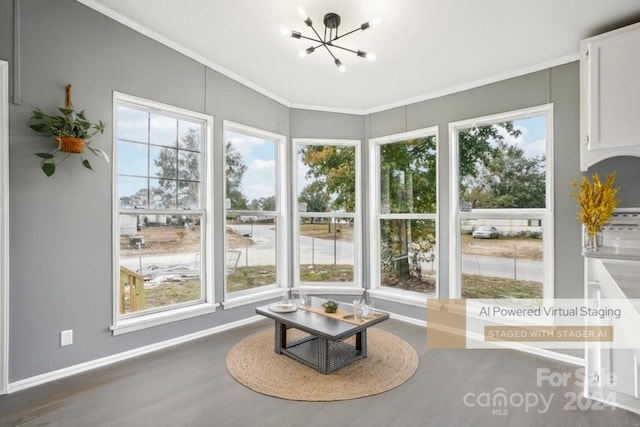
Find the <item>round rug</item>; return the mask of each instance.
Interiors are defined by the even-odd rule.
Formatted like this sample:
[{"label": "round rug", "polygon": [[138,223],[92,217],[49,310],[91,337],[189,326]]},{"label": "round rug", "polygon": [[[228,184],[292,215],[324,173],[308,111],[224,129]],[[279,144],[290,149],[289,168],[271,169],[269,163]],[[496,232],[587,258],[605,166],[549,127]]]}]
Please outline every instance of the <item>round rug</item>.
[{"label": "round rug", "polygon": [[[368,357],[354,362],[330,374],[325,375],[285,355],[274,353],[274,333],[272,329],[249,336],[232,347],[227,355],[226,366],[232,377],[245,386],[259,393],[284,399],[302,401],[332,401],[353,399],[378,394],[395,388],[407,381],[417,370],[419,360],[415,349],[405,341],[392,334],[376,328],[367,329]],[[286,333],[289,340],[304,336],[302,332],[291,329]]]}]

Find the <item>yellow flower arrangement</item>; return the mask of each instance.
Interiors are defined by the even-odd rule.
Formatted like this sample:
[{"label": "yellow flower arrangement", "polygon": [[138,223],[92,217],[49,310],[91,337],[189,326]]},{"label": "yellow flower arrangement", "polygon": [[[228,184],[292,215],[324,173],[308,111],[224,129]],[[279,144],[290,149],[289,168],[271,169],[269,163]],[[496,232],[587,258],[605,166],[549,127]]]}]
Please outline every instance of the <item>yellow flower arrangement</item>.
[{"label": "yellow flower arrangement", "polygon": [[578,200],[580,208],[578,213],[577,220],[583,224],[589,235],[594,236],[599,230],[608,220],[614,211],[620,200],[615,198],[619,188],[613,188],[613,184],[615,180],[615,171],[608,175],[604,183],[601,182],[597,173],[594,174],[591,182],[585,177],[583,177],[581,183],[572,182],[571,186],[579,191],[570,195]]}]

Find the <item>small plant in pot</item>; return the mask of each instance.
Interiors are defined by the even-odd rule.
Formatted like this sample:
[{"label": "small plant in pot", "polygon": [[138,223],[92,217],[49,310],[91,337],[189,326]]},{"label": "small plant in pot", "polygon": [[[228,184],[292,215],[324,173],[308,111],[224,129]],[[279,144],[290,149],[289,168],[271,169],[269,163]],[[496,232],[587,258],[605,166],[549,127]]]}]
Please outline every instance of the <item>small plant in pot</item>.
[{"label": "small plant in pot", "polygon": [[82,164],[85,168],[93,170],[90,161],[83,156],[85,149],[108,162],[109,158],[105,152],[91,146],[91,140],[96,134],[104,132],[105,124],[100,120],[95,124],[86,119],[84,110],[75,111],[71,103],[71,85],[67,85],[66,90],[66,98],[65,107],[58,108],[59,115],[49,115],[36,108],[27,124],[31,129],[46,136],[53,136],[57,147],[48,152],[34,153],[41,159],[41,169],[48,178],[55,173],[56,167],[73,154],[80,154]]},{"label": "small plant in pot", "polygon": [[324,308],[326,313],[336,313],[339,305],[337,302],[333,301],[328,301],[322,304],[321,304]]}]

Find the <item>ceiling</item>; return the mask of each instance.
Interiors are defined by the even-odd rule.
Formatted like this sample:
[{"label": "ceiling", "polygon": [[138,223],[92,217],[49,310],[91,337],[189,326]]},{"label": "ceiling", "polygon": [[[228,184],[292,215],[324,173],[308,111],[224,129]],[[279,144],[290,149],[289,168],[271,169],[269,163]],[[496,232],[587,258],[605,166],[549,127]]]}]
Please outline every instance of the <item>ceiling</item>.
[{"label": "ceiling", "polygon": [[[576,60],[581,39],[625,25],[640,21],[640,1],[632,0],[282,0],[78,0],[84,4],[158,40],[288,106],[357,113],[373,112],[445,94]],[[378,61],[370,62],[347,52],[337,54],[346,68],[346,73],[340,73],[327,52],[320,49],[302,60],[298,55],[299,51],[310,46],[311,42],[281,36],[279,29],[284,26],[311,37],[311,31],[297,14],[297,6],[302,6],[322,34],[322,18],[326,12],[336,12],[342,17],[341,32],[349,31],[374,18],[382,18],[381,24],[365,31],[359,31],[343,39],[343,46],[377,53]]]}]

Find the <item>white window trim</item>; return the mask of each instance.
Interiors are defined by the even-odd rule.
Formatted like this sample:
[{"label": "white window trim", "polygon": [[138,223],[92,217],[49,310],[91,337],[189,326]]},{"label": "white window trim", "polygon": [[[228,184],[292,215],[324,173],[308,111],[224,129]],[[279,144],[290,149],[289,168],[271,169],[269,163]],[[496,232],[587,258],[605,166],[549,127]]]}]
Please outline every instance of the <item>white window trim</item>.
[{"label": "white window trim", "polygon": [[[405,290],[391,288],[382,286],[379,266],[381,262],[380,245],[380,219],[426,219],[435,221],[436,237],[436,250],[434,264],[439,267],[439,249],[440,245],[439,221],[438,216],[440,199],[439,188],[439,155],[438,126],[431,127],[369,139],[369,204],[370,216],[369,225],[370,247],[369,252],[371,269],[370,270],[370,280],[372,295],[392,301],[426,308],[426,298],[432,295]],[[380,214],[380,146],[412,139],[431,137],[432,136],[436,138],[436,212],[423,214]],[[439,286],[439,268],[436,269],[436,292],[432,297],[437,297]]]},{"label": "white window trim", "polygon": [[[466,218],[510,218],[519,217],[523,219],[541,219],[543,223],[543,299],[550,299],[554,298],[554,199],[553,184],[554,180],[553,119],[553,103],[492,115],[449,123],[450,201],[450,214],[449,289],[449,298],[461,298],[461,264],[460,260],[461,243],[460,220]],[[459,212],[459,151],[458,130],[529,118],[535,116],[545,116],[547,120],[545,164],[546,208],[542,209],[497,209],[493,212],[475,212],[471,213]]]},{"label": "white window trim", "polygon": [[[112,176],[112,197],[113,262],[113,292],[112,315],[113,323],[110,328],[114,335],[118,335],[207,314],[214,312],[218,305],[214,301],[214,287],[213,282],[214,272],[212,250],[213,232],[213,198],[209,194],[213,188],[212,181],[213,161],[211,153],[211,148],[213,144],[213,130],[214,120],[213,116],[208,115],[114,91],[113,96],[113,131]],[[195,118],[205,122],[205,140],[202,144],[202,153],[203,159],[201,197],[202,196],[201,223],[203,239],[201,251],[202,269],[201,280],[204,285],[204,300],[193,304],[179,305],[174,308],[169,307],[147,313],[120,316],[119,311],[119,276],[120,272],[119,259],[120,255],[118,242],[119,234],[119,217],[122,210],[118,208],[118,174],[117,170],[118,142],[118,108],[121,103],[137,105],[146,109],[157,110],[164,113]]]},{"label": "white window trim", "polygon": [[0,316],[0,396],[8,391],[9,371],[9,281],[10,277],[9,272],[10,265],[9,261],[10,253],[9,192],[9,107],[8,103],[9,97],[9,62],[0,60],[0,195]]},{"label": "white window trim", "polygon": [[[227,141],[226,134],[231,131],[269,140],[276,143],[276,212],[271,212],[267,214],[276,218],[277,231],[276,236],[276,271],[277,283],[272,285],[264,286],[249,290],[231,293],[227,293],[226,278],[224,274],[224,308],[231,308],[277,297],[282,294],[282,288],[286,288],[289,282],[287,260],[288,247],[287,242],[288,215],[286,167],[286,136],[230,121],[223,120],[223,141]],[[246,210],[242,212],[248,215],[264,215],[264,212]],[[226,175],[223,180],[223,193],[226,198]],[[226,214],[228,210],[225,205],[224,226],[226,230]],[[224,257],[226,261],[226,232],[225,233]],[[226,159],[224,159],[224,170],[226,170]]]},{"label": "white window trim", "polygon": [[[293,138],[291,150],[292,167],[291,194],[293,202],[293,286],[297,288],[309,289],[317,293],[333,293],[348,294],[361,292],[363,287],[362,282],[362,204],[361,149],[362,141],[358,139],[327,139],[305,138]],[[344,213],[336,212],[306,212],[302,213],[298,211],[298,181],[297,177],[298,161],[298,147],[303,145],[326,145],[349,146],[355,147],[355,212]],[[300,231],[300,218],[313,216],[349,218],[354,218],[353,242],[354,246],[354,271],[353,282],[300,282],[300,247],[298,238]]]}]

